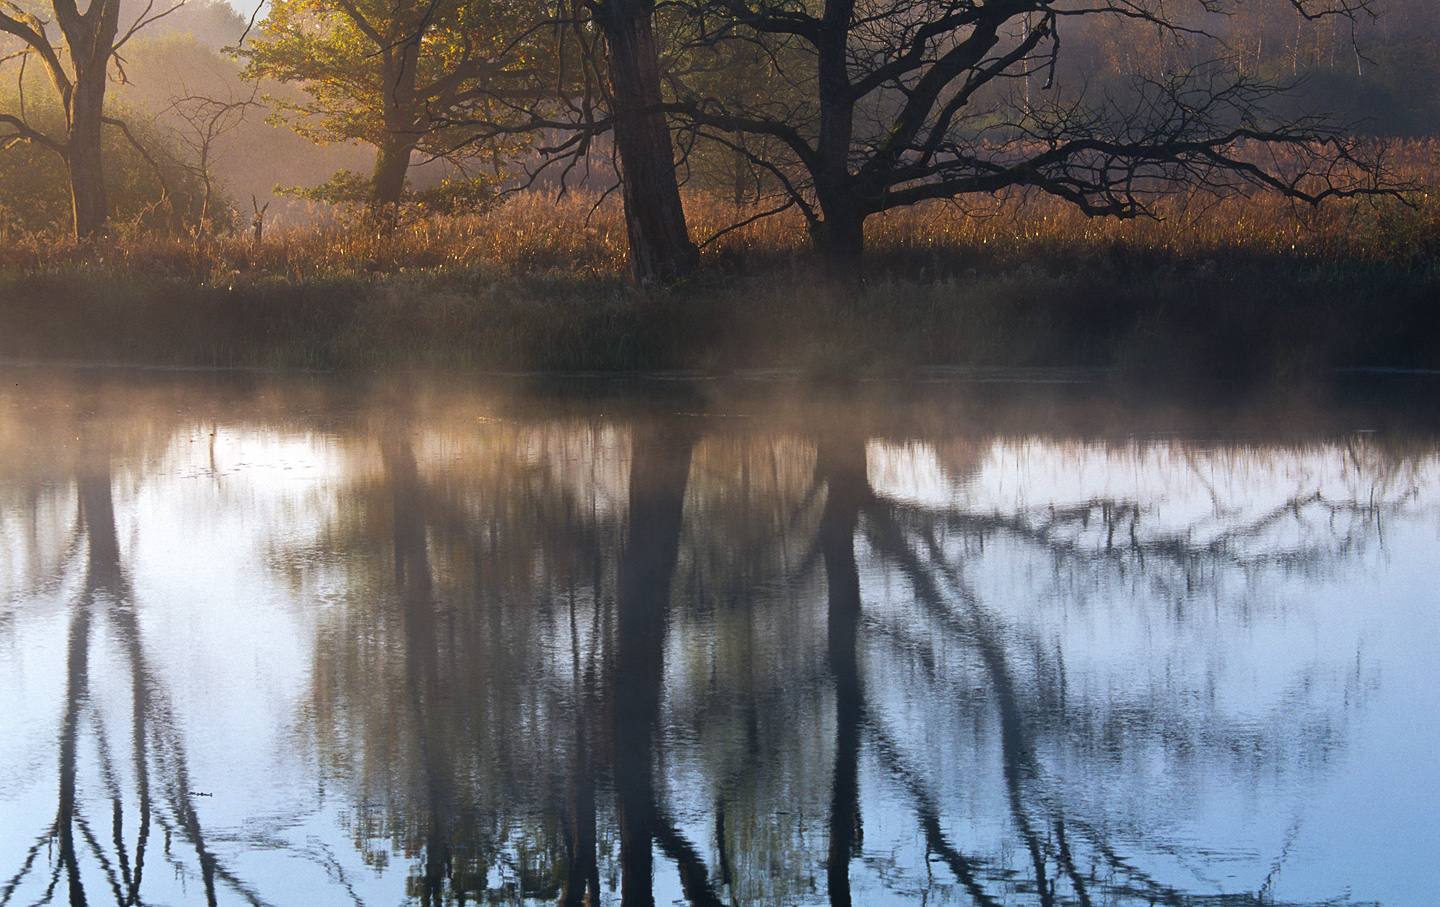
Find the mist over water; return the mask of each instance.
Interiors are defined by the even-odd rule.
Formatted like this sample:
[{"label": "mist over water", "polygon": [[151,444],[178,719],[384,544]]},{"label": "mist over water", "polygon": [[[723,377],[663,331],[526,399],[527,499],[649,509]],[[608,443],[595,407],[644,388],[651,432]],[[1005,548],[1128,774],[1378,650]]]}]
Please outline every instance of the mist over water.
[{"label": "mist over water", "polygon": [[0,394],[0,903],[298,904],[497,903],[898,904],[1415,904],[1427,901],[1440,797],[1430,766],[1440,740],[1440,625],[1433,584],[1440,547],[1440,446],[1431,427],[1380,407],[1131,405],[1103,387],[947,382],[826,392],[753,381],[672,386],[387,383],[5,369]]}]

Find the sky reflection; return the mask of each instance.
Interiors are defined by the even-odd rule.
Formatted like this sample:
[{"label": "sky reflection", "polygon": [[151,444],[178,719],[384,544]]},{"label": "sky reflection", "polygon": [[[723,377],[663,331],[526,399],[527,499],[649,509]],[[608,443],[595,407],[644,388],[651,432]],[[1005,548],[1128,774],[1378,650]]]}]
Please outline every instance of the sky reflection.
[{"label": "sky reflection", "polygon": [[165,386],[8,389],[0,413],[0,767],[0,902],[339,904],[555,902],[865,904],[1417,903],[1435,853],[1437,785],[1427,767],[1440,739],[1439,624],[1431,582],[1440,546],[1435,443],[1332,431],[1296,442],[1013,433],[940,419],[920,400],[908,435],[795,407],[765,418],[699,419],[695,402],[550,403],[468,392],[330,398],[314,389]]}]

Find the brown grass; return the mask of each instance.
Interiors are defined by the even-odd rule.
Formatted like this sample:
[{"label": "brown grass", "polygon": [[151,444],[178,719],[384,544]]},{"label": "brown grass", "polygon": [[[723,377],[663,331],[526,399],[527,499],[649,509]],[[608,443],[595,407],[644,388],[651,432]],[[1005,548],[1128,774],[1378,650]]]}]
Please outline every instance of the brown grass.
[{"label": "brown grass", "polygon": [[[1157,217],[1123,221],[1087,217],[1071,206],[1048,196],[1016,192],[922,205],[871,217],[867,225],[867,244],[875,268],[923,271],[927,275],[979,265],[1005,266],[1042,261],[1083,266],[1089,260],[1119,256],[1193,259],[1264,256],[1409,264],[1435,257],[1440,238],[1440,191],[1412,192],[1403,203],[1393,199],[1336,200],[1317,209],[1265,193],[1217,199],[1206,195],[1177,196],[1157,206]],[[324,219],[325,226],[271,228],[258,246],[246,235],[163,236],[120,227],[100,245],[81,245],[53,236],[9,236],[0,240],[0,273],[37,273],[83,264],[112,273],[180,278],[214,286],[256,276],[300,280],[346,275],[387,274],[416,269],[476,269],[505,274],[559,273],[612,279],[626,274],[626,235],[618,199],[573,192],[563,199],[523,192],[483,215],[415,219],[384,237],[343,213]],[[704,266],[726,272],[791,265],[808,257],[809,243],[803,220],[793,210],[719,236],[726,227],[755,213],[701,193],[686,199],[693,238],[704,244]],[[1440,187],[1440,141],[1416,141],[1400,147],[1394,155],[1397,175],[1419,186]]]},{"label": "brown grass", "polygon": [[[868,222],[868,264],[860,283],[834,284],[813,268],[804,223],[791,212],[725,234],[704,245],[701,274],[679,288],[638,290],[628,285],[625,230],[617,198],[520,194],[483,215],[408,220],[387,237],[340,215],[319,226],[270,228],[258,245],[245,235],[162,236],[119,227],[107,240],[86,245],[39,235],[0,240],[0,356],[283,366],[574,369],[781,367],[816,373],[886,372],[915,365],[1075,365],[1233,374],[1288,373],[1347,365],[1440,366],[1440,193],[1418,189],[1405,200],[1342,200],[1314,209],[1270,196],[1174,197],[1161,205],[1154,220],[1092,220],[1053,198],[1015,194],[920,206],[875,217]],[[686,201],[693,237],[703,243],[749,212],[701,194]],[[1440,142],[1408,144],[1397,162],[1416,185],[1440,185]]]}]

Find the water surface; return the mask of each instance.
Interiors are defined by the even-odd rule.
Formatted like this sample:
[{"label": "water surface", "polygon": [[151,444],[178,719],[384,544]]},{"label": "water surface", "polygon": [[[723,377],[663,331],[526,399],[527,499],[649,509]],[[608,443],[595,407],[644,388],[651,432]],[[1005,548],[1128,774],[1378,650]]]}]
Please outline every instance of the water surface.
[{"label": "water surface", "polygon": [[946,381],[824,391],[759,382],[539,387],[520,381],[449,385],[7,369],[0,378],[0,903],[371,905],[463,903],[1040,905],[1425,904],[1440,853],[1434,754],[1440,747],[1440,625],[1433,579],[1440,559],[1440,445],[1425,421],[1378,405],[1138,403],[1107,387]]}]

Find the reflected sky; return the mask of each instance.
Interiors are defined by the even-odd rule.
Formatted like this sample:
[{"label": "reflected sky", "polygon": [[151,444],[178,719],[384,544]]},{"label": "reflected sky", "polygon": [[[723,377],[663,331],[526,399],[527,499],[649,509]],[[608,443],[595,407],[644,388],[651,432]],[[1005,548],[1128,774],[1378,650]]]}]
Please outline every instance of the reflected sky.
[{"label": "reflected sky", "polygon": [[1425,431],[1349,431],[1344,412],[1317,412],[1314,431],[1222,433],[1223,412],[1126,420],[1110,402],[1076,400],[982,399],[974,388],[931,388],[898,401],[767,396],[517,393],[510,389],[19,373],[0,397],[0,903],[304,904],[491,903],[986,904],[1411,904],[1425,902],[1440,793],[1429,766],[1440,739],[1440,625],[1432,583],[1440,547],[1440,449]]}]

